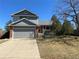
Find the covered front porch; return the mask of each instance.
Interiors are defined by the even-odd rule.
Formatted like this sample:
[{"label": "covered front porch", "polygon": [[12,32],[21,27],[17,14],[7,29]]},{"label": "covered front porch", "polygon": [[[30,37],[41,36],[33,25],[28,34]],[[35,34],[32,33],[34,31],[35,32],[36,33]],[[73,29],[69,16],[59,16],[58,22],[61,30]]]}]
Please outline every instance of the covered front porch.
[{"label": "covered front porch", "polygon": [[41,26],[36,26],[36,37],[39,38],[43,38],[44,35],[46,31],[49,32],[53,31],[52,30],[52,26],[50,25],[39,25]]},{"label": "covered front porch", "polygon": [[43,32],[47,30],[50,31],[52,30],[52,26],[50,25],[39,25],[41,26],[36,26],[36,29],[38,33],[45,33]]}]

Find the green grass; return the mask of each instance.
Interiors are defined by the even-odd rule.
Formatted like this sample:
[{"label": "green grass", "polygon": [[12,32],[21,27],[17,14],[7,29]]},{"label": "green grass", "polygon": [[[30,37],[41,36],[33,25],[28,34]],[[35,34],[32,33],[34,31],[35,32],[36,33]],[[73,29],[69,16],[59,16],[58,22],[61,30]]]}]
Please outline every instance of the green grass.
[{"label": "green grass", "polygon": [[39,50],[41,58],[44,59],[79,59],[79,39],[72,39],[71,37],[71,40],[66,40],[69,38],[65,38],[65,40],[57,38],[53,38],[53,39],[39,40],[37,40]]}]

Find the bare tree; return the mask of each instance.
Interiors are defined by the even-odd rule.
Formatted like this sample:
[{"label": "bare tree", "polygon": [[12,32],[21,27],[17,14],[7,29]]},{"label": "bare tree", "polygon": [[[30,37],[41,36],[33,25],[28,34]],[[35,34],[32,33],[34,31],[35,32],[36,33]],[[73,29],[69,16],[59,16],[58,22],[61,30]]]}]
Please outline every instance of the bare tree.
[{"label": "bare tree", "polygon": [[72,20],[70,21],[74,21],[77,27],[78,30],[79,28],[79,0],[60,0],[63,2],[60,4],[64,4],[60,6],[63,8],[60,8],[61,13],[64,15],[64,18],[69,17],[70,18],[71,16]]}]

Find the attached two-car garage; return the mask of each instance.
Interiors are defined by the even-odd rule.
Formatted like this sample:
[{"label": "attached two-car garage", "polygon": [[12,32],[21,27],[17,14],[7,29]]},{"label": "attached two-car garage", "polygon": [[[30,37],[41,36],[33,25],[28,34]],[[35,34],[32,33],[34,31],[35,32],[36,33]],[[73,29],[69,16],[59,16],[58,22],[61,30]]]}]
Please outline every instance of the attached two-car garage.
[{"label": "attached two-car garage", "polygon": [[13,38],[34,38],[35,32],[35,28],[24,28],[26,29],[20,28],[15,28],[13,31]]},{"label": "attached two-car garage", "polygon": [[[20,38],[34,38],[35,36],[36,25],[33,21],[29,21],[29,20],[24,18],[22,19],[17,21],[13,23],[9,26],[10,28],[10,38],[15,38],[13,39]],[[36,21],[35,19],[34,21]],[[12,31],[11,32],[11,30],[12,30]]]}]

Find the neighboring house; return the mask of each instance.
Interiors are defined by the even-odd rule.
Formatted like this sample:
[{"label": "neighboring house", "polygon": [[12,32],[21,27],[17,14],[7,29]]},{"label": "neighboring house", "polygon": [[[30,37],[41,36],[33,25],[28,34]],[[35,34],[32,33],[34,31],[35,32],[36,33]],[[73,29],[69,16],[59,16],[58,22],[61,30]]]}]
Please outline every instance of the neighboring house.
[{"label": "neighboring house", "polygon": [[46,27],[49,28],[49,23],[48,25],[46,24],[39,24],[38,20],[39,22],[38,17],[38,16],[26,10],[22,10],[22,11],[16,13],[12,15],[13,20],[12,21],[8,26],[10,34],[10,38],[34,38],[35,37],[37,32],[41,32],[39,30],[43,31],[41,30],[46,29]]}]

